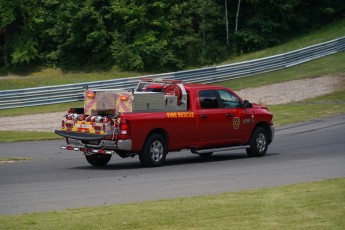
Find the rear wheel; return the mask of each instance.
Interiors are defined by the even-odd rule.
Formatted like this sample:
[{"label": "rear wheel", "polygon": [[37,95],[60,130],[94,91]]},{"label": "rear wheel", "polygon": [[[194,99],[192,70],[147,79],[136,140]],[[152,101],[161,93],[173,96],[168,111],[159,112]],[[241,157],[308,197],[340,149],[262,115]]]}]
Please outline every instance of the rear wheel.
[{"label": "rear wheel", "polygon": [[85,155],[86,159],[88,162],[89,163],[94,166],[105,166],[110,160],[112,155],[106,155],[95,154],[91,155]]},{"label": "rear wheel", "polygon": [[166,142],[162,136],[158,134],[151,134],[147,139],[142,150],[139,154],[139,158],[142,165],[145,166],[150,167],[159,166],[163,164],[165,160],[167,152],[167,146]]},{"label": "rear wheel", "polygon": [[268,147],[268,136],[267,131],[263,128],[261,127],[259,127],[255,129],[252,135],[250,142],[250,148],[246,149],[247,153],[248,156],[253,157],[260,157],[265,155]]}]

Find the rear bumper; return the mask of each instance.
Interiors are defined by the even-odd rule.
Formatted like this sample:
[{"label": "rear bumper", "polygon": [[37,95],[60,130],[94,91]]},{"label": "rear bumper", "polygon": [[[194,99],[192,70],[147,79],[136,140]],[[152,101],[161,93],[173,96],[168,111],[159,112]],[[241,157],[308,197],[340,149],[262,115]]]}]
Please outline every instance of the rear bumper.
[{"label": "rear bumper", "polygon": [[77,147],[84,146],[90,148],[101,149],[122,150],[127,151],[131,151],[132,149],[132,141],[131,139],[119,140],[104,140],[105,137],[110,135],[93,134],[87,133],[74,132],[61,130],[55,130],[55,133],[59,135],[67,138],[70,139],[82,141],[99,141],[99,144],[81,144],[83,143],[78,144],[74,143],[73,147]]},{"label": "rear bumper", "polygon": [[104,139],[107,135],[96,134],[84,133],[76,132],[61,130],[55,130],[55,133],[58,135],[68,138],[77,139],[77,140],[86,141],[100,140]]},{"label": "rear bumper", "polygon": [[117,149],[121,150],[130,151],[132,150],[132,140],[130,139],[126,139],[128,140],[118,140],[117,145]]}]

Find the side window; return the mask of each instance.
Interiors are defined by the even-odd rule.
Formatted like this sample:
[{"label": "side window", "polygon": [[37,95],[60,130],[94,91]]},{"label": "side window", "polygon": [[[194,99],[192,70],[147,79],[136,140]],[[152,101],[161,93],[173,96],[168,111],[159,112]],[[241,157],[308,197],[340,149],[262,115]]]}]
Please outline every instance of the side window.
[{"label": "side window", "polygon": [[227,108],[239,108],[241,107],[241,103],[239,99],[234,95],[230,92],[225,90],[219,90],[218,92],[220,96],[222,104],[222,107]]},{"label": "side window", "polygon": [[213,90],[202,90],[204,91],[200,91],[199,94],[200,104],[201,108],[205,109],[210,108],[219,108],[216,92]]}]

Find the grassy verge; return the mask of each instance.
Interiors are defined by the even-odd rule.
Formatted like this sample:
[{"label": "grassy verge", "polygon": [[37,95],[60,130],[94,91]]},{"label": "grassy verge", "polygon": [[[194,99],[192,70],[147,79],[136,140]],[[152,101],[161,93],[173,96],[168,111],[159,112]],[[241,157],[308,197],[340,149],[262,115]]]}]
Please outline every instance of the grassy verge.
[{"label": "grassy verge", "polygon": [[59,112],[66,112],[70,108],[83,108],[84,106],[83,101],[78,101],[80,102],[74,102],[57,104],[47,105],[28,107],[20,108],[6,109],[0,110],[0,117],[13,116],[23,115],[36,114],[42,113]]},{"label": "grassy verge", "polygon": [[275,125],[278,126],[292,123],[299,122],[307,121],[324,117],[345,113],[345,89],[327,95],[318,97],[313,99],[306,100],[299,102],[280,105],[275,105],[269,106],[270,111],[274,114]]},{"label": "grassy verge", "polygon": [[55,134],[56,133],[50,132],[36,132],[18,131],[0,131],[0,142],[9,142],[28,141],[47,140],[63,139],[62,138],[62,137]]},{"label": "grassy verge", "polygon": [[30,160],[33,158],[18,157],[0,157],[0,163],[2,162],[6,162],[21,161]]},{"label": "grassy verge", "polygon": [[0,90],[27,88],[45,86],[54,85],[71,84],[76,83],[89,82],[101,80],[107,80],[121,78],[129,78],[129,77],[146,75],[149,73],[130,72],[126,72],[115,69],[107,71],[93,72],[64,72],[58,69],[45,69],[25,76],[11,75],[0,78]]},{"label": "grassy verge", "polygon": [[0,216],[0,222],[3,229],[133,229],[345,229],[345,220],[343,216],[345,212],[345,178],[340,179],[334,179],[311,183],[293,185],[273,188],[259,189],[217,195],[199,196],[188,198],[181,198],[130,204],[113,205],[51,212],[6,216]]},{"label": "grassy verge", "polygon": [[336,75],[345,76],[345,52],[341,52],[339,53],[321,58],[308,62],[292,67],[280,70],[275,71],[242,78],[235,79],[223,82],[217,83],[217,85],[221,85],[230,88],[234,90],[238,90],[251,87],[256,87],[265,85],[270,84],[283,82],[307,78],[311,78],[318,77],[326,75]]}]

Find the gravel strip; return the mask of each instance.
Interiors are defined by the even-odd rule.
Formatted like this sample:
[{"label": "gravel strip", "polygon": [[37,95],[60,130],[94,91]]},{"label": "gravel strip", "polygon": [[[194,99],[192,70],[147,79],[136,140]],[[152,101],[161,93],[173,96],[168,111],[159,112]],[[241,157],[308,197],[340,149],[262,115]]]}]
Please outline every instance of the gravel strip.
[{"label": "gravel strip", "polygon": [[340,89],[344,88],[345,82],[345,76],[327,76],[323,77],[290,81],[286,82],[267,85],[255,88],[248,88],[235,92],[242,97],[252,102],[256,102],[260,104],[269,105],[274,105],[283,104],[300,101],[307,99],[316,97],[324,95]]},{"label": "gravel strip", "polygon": [[[345,87],[345,76],[325,76],[317,78],[297,80],[281,83],[273,84],[255,88],[249,88],[237,91],[236,93],[243,98],[256,103],[267,105],[271,105],[284,104],[303,100],[327,94]],[[50,132],[60,128],[60,123],[63,116],[67,112],[57,112],[55,113],[49,113],[39,114],[8,117],[4,117],[0,118],[0,131],[8,130],[17,131],[27,131]]]}]

